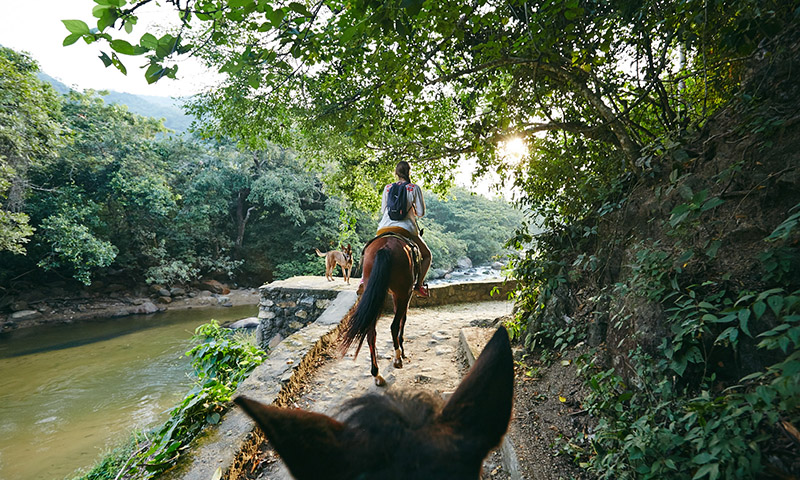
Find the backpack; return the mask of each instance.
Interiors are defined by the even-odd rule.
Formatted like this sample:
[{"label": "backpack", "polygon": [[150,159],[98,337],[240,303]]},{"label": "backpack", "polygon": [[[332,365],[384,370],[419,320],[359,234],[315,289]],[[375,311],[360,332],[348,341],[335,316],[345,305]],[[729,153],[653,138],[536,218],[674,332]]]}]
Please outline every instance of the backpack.
[{"label": "backpack", "polygon": [[409,212],[406,187],[409,182],[398,182],[391,185],[388,193],[387,206],[389,218],[396,221],[405,219]]}]

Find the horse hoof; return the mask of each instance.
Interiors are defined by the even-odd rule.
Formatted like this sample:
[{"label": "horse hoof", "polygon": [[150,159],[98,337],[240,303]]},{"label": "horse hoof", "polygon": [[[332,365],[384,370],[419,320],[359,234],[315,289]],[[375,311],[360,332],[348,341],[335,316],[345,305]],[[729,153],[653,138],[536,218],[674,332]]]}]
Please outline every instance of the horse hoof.
[{"label": "horse hoof", "polygon": [[394,368],[399,369],[403,368],[403,363],[402,359],[395,359],[393,363]]},{"label": "horse hoof", "polygon": [[386,382],[384,378],[380,375],[376,375],[378,376],[375,376],[375,382],[376,386],[380,387],[385,386]]}]

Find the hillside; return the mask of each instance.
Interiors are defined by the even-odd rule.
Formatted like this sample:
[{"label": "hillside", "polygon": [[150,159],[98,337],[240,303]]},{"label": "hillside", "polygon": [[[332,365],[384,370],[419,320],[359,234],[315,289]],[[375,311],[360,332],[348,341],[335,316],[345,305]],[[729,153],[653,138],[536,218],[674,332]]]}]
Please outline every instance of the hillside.
[{"label": "hillside", "polygon": [[[574,360],[589,392],[580,403],[602,437],[576,431],[564,451],[602,478],[706,478],[796,478],[789,473],[800,471],[800,436],[796,433],[800,411],[800,230],[800,85],[792,78],[800,60],[798,38],[789,37],[788,45],[751,61],[739,93],[695,132],[686,131],[641,174],[620,185],[616,194],[577,224],[537,237],[542,259],[517,268],[541,292],[527,317],[526,344],[544,356]],[[564,347],[571,342],[589,353],[579,357]],[[542,266],[546,282],[536,283],[538,272],[529,265]]]},{"label": "hillside", "polygon": [[[166,127],[178,133],[186,132],[191,124],[192,118],[184,113],[182,106],[186,99],[133,94],[109,90],[104,97],[107,104],[125,104],[131,112],[144,116],[158,119],[163,118]],[[39,72],[39,78],[51,84],[58,93],[65,94],[72,90],[66,84],[43,72]]]}]

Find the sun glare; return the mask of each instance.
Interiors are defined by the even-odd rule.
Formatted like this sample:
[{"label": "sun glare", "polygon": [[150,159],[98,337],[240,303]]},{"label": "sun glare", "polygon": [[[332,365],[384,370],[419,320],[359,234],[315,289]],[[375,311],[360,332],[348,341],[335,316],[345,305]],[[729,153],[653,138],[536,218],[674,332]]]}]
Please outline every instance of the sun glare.
[{"label": "sun glare", "polygon": [[516,164],[520,162],[523,157],[527,154],[528,148],[525,140],[519,137],[513,137],[500,143],[499,150],[500,156],[507,162],[511,164]]}]

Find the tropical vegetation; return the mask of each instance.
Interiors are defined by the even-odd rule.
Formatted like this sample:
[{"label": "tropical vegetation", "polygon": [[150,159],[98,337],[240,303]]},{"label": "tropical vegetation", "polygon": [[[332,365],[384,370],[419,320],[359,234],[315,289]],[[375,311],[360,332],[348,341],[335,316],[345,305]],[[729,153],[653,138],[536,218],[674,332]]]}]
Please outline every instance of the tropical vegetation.
[{"label": "tropical vegetation", "polygon": [[[319,172],[309,172],[297,151],[270,143],[250,151],[225,138],[204,141],[194,136],[171,136],[159,120],[133,114],[123,105],[105,103],[98,92],[58,94],[37,78],[38,65],[26,55],[5,48],[0,57],[4,71],[0,94],[9,99],[0,107],[2,178],[0,193],[3,198],[0,283],[9,293],[31,284],[72,278],[88,286],[96,276],[126,278],[128,285],[150,283],[163,285],[188,284],[204,276],[248,286],[293,275],[322,274],[324,266],[313,249],[329,250],[350,242],[357,251],[374,233],[377,222],[375,213],[357,205],[324,185]],[[440,200],[428,193],[431,213],[424,221],[439,269],[451,269],[463,255],[484,263],[505,252],[503,243],[519,222],[522,214],[506,203],[456,190]],[[373,184],[370,194],[378,198],[380,186]],[[481,224],[480,230],[464,227]]]},{"label": "tropical vegetation", "polygon": [[[442,2],[427,0],[353,1],[207,0],[153,4],[148,0],[95,0],[93,26],[81,20],[65,20],[67,45],[82,40],[103,47],[102,61],[124,72],[141,57],[148,82],[178,77],[180,55],[192,54],[226,76],[221,86],[196,98],[190,109],[198,120],[197,134],[216,145],[231,142],[244,152],[266,152],[273,144],[293,151],[318,175],[327,194],[346,203],[341,220],[350,226],[360,211],[375,211],[375,186],[388,181],[396,158],[409,158],[435,192],[446,193],[465,158],[474,161],[476,178],[490,171],[517,188],[519,205],[532,214],[509,242],[520,253],[512,264],[518,281],[517,314],[509,326],[525,347],[549,360],[581,347],[582,374],[591,393],[582,403],[595,422],[595,433],[567,440],[564,450],[587,474],[608,478],[788,478],[800,457],[800,318],[799,183],[797,173],[797,69],[800,9],[795,1],[765,0],[606,1],[576,0]],[[85,257],[78,257],[69,244],[50,244],[48,268],[101,268],[115,252],[106,239],[74,225],[99,219],[89,198],[50,218],[8,208],[4,222],[13,226],[3,240],[6,249],[20,251],[34,224],[93,246]],[[15,175],[39,168],[27,152],[59,149],[58,110],[43,110],[35,101],[24,105],[53,126],[24,148],[5,140],[3,198],[18,201],[26,183],[14,183]],[[157,36],[136,26],[140,8],[164,8],[177,22],[174,31]],[[114,186],[127,192],[117,208],[136,218],[138,192],[125,190],[128,170],[119,168]],[[502,149],[517,137],[526,140],[529,153],[518,162],[509,162]],[[215,260],[233,267],[238,236],[231,236]],[[154,195],[154,204],[169,207],[169,196]],[[448,232],[446,219],[431,232]],[[122,31],[141,35],[132,42]],[[256,195],[262,210],[270,205]]]}]

